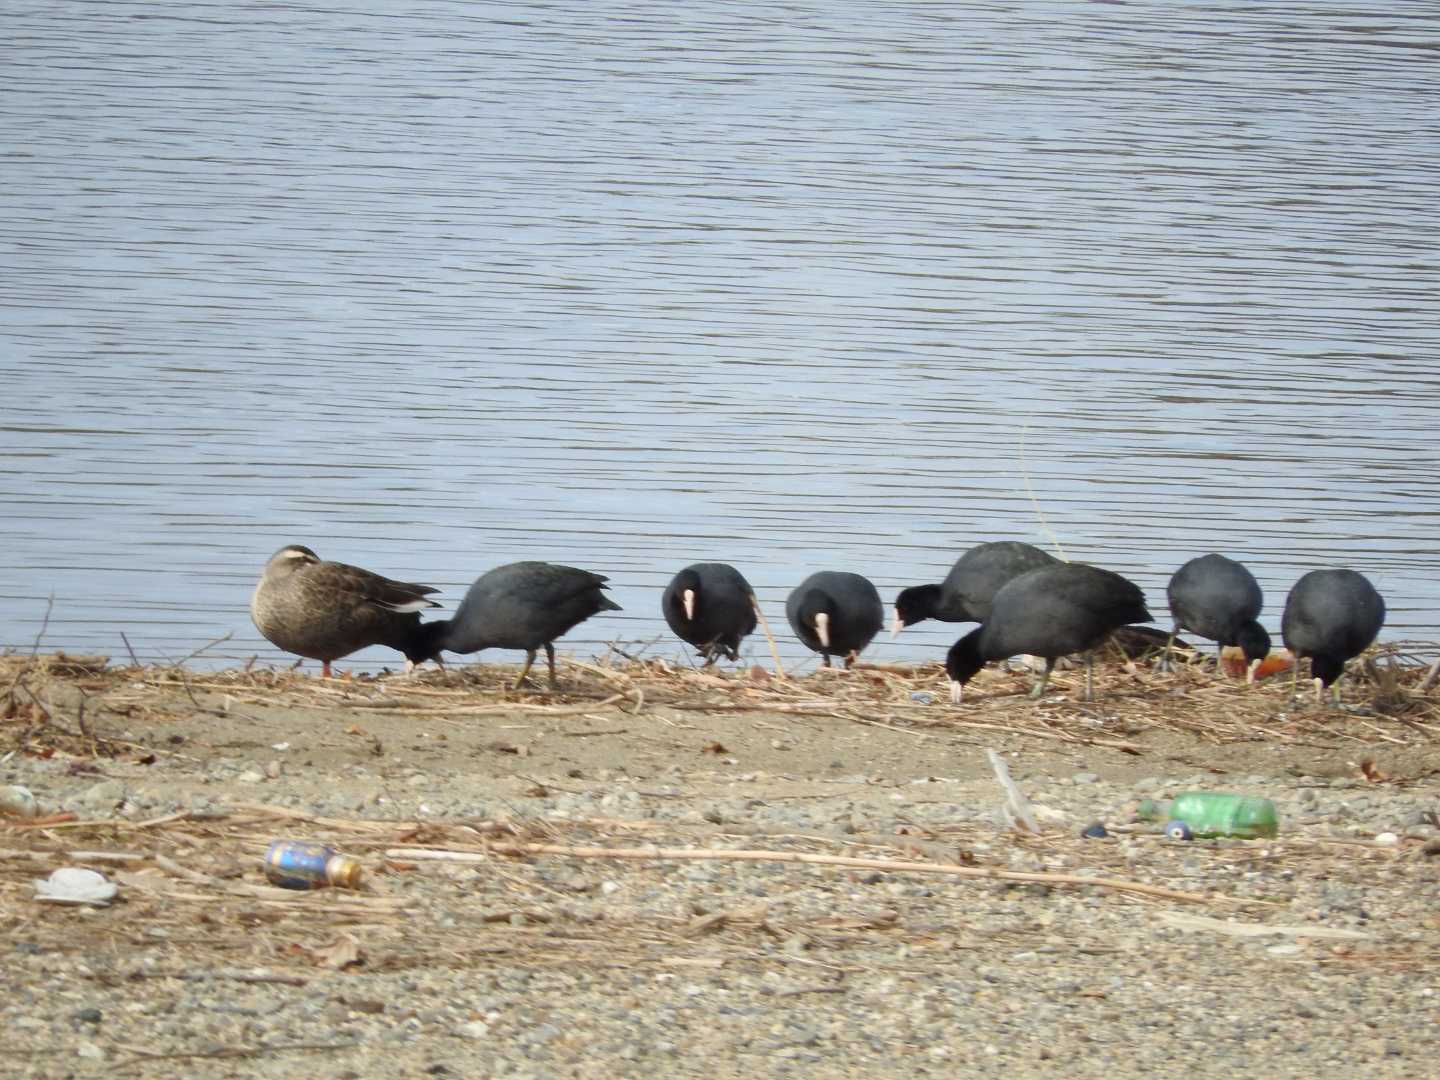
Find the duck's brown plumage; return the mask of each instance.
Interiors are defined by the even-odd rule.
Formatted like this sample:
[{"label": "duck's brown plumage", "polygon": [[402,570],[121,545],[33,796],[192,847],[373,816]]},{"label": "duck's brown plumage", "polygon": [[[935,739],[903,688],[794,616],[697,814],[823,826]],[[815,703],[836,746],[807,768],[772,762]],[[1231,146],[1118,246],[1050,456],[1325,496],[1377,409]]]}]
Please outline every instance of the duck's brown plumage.
[{"label": "duck's brown plumage", "polygon": [[439,590],[428,586],[396,581],[356,566],[321,560],[312,550],[301,545],[287,545],[270,558],[251,599],[251,618],[264,637],[281,649],[322,662],[327,676],[332,661],[376,643],[397,649],[411,659],[422,608],[441,606],[426,598]]}]

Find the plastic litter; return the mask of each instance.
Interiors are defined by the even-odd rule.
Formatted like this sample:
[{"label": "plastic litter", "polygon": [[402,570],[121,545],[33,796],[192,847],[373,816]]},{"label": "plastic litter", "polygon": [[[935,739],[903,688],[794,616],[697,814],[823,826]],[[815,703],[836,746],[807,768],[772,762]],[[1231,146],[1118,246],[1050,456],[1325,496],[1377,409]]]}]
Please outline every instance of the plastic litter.
[{"label": "plastic litter", "polygon": [[1107,838],[1110,834],[1102,822],[1094,822],[1083,829],[1080,835],[1082,838],[1095,839]]},{"label": "plastic litter", "polygon": [[104,875],[89,869],[67,867],[54,870],[48,879],[33,879],[37,901],[81,905],[105,906],[118,894],[118,887],[106,879]]},{"label": "plastic litter", "polygon": [[1196,838],[1231,837],[1250,839],[1275,837],[1278,833],[1278,817],[1274,803],[1268,799],[1224,792],[1193,791],[1180,794],[1169,805],[1145,799],[1137,809],[1138,816],[1145,820],[1184,822]]},{"label": "plastic litter", "polygon": [[1166,823],[1164,827],[1164,834],[1168,839],[1180,841],[1190,841],[1194,839],[1194,835],[1186,822],[1179,820],[1173,820]]},{"label": "plastic litter", "polygon": [[276,840],[270,844],[264,857],[264,868],[266,876],[271,883],[284,888],[303,890],[332,886],[347,888],[358,888],[362,874],[362,865],[357,859],[337,853],[333,847],[319,842]]}]

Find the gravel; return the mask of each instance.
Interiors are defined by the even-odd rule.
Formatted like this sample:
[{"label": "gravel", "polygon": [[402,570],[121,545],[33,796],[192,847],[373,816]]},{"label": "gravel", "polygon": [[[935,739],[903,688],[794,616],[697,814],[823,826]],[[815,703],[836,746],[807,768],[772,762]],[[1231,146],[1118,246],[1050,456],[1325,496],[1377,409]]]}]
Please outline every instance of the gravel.
[{"label": "gravel", "polygon": [[[457,721],[385,713],[382,686],[302,688],[326,707],[266,703],[262,691],[235,679],[236,715],[227,694],[89,675],[87,721],[124,752],[0,753],[0,783],[29,787],[45,812],[72,811],[84,826],[0,826],[0,1029],[11,1072],[30,1076],[505,1077],[857,1077],[1233,1075],[1414,1077],[1431,1074],[1440,1049],[1438,749],[1398,724],[1372,747],[1354,735],[1221,745],[1159,726],[1120,734],[1138,753],[1004,734],[997,705],[984,735],[768,713],[538,709],[526,703]],[[487,842],[514,842],[857,857],[1052,875],[1031,883],[779,860],[493,855],[471,863],[384,857],[386,849],[437,847],[484,852]],[[1168,840],[1133,816],[1137,802],[1195,788],[1235,790],[1276,800],[1282,831],[1274,841]],[[259,872],[267,840],[326,839],[367,864],[364,889],[276,894]],[[118,901],[103,909],[37,904],[31,881],[67,864],[98,869],[120,885]],[[1000,791],[984,761],[986,745],[1004,752],[1014,779],[1035,803],[1042,835],[1020,836],[999,823]],[[1012,708],[1084,731],[1097,711],[1060,700]],[[1200,895],[1201,904],[1055,880],[1055,876],[1136,882]],[[1315,725],[1339,733],[1349,721],[1325,717]],[[130,853],[128,863],[74,853]],[[1275,687],[1276,716],[1291,705]],[[1109,836],[1080,836],[1095,821]]]},{"label": "gravel", "polygon": [[[1215,785],[1203,772],[1111,783],[1092,771],[1053,777],[1014,767],[1040,812],[1045,836],[1019,837],[998,826],[993,783],[925,778],[899,783],[861,774],[827,782],[718,770],[644,779],[616,770],[588,788],[569,778],[513,779],[480,792],[463,769],[413,770],[363,794],[375,771],[356,765],[326,773],[243,769],[224,759],[204,764],[175,784],[68,776],[61,762],[13,758],[0,781],[27,785],[46,803],[131,823],[176,812],[238,815],[246,803],[296,807],[313,816],[401,823],[494,819],[544,824],[563,842],[733,848],[929,859],[1030,871],[1120,877],[1241,901],[1190,906],[1096,890],[783,863],[502,859],[463,867],[434,862],[371,879],[375,893],[404,903],[405,920],[267,921],[260,905],[122,902],[105,909],[39,908],[11,872],[4,893],[7,928],[0,1020],[13,1061],[35,1077],[181,1070],[190,1075],[385,1075],[608,1076],[648,1069],[668,1075],[893,1076],[1190,1073],[1318,1077],[1363,1064],[1371,1076],[1427,1074],[1439,1049],[1435,865],[1421,848],[1437,834],[1433,792],[1320,777],[1230,776],[1225,786],[1275,798],[1283,828],[1279,840],[1170,842],[1131,818],[1138,798]],[[300,965],[285,954],[295,932],[357,937],[365,960],[338,972]],[[247,917],[264,945],[238,965],[241,976],[291,975],[297,984],[243,981],[199,947],[205,936],[244,931]],[[1280,928],[1267,936],[1239,937],[1184,916]],[[1082,841],[1078,830],[1100,819],[1110,838]],[[135,848],[134,833],[118,830],[104,846]],[[68,845],[59,831],[39,851],[60,854]],[[332,892],[296,896],[321,907]]]}]

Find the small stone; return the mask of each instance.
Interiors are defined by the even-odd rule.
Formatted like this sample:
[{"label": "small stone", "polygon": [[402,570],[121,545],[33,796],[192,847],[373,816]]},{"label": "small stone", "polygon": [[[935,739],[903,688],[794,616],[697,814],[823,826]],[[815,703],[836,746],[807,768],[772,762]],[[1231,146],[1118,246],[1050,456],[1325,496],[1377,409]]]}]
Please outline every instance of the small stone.
[{"label": "small stone", "polygon": [[265,773],[266,777],[272,780],[281,778],[283,770],[283,766],[281,762],[277,760],[272,760],[265,765]]},{"label": "small stone", "polygon": [[103,1049],[94,1043],[86,1041],[82,1041],[76,1048],[76,1055],[81,1058],[94,1061],[103,1060],[105,1053]]},{"label": "small stone", "polygon": [[456,1029],[456,1035],[464,1039],[478,1040],[488,1038],[490,1031],[490,1025],[482,1020],[475,1020],[459,1025]]},{"label": "small stone", "polygon": [[73,1014],[73,1019],[78,1022],[83,1023],[98,1024],[102,1021],[103,1015],[100,1009],[93,1007],[88,1007],[79,1010]]},{"label": "small stone", "polygon": [[1091,772],[1082,772],[1075,774],[1072,778],[1073,782],[1078,785],[1092,785],[1098,782],[1099,778],[1097,773]]},{"label": "small stone", "polygon": [[86,806],[98,809],[111,809],[124,799],[126,792],[124,784],[116,780],[108,780],[96,784],[86,790],[80,797],[80,801]]},{"label": "small stone", "polygon": [[1399,838],[1396,833],[1387,831],[1377,834],[1374,838],[1374,842],[1378,845],[1393,845],[1398,844]]},{"label": "small stone", "polygon": [[1082,838],[1093,839],[1099,839],[1108,837],[1109,835],[1103,823],[1099,822],[1094,822],[1086,827],[1081,833]]},{"label": "small stone", "polygon": [[257,784],[263,782],[265,778],[264,773],[254,769],[248,769],[238,775],[237,779],[240,783],[249,784]]}]

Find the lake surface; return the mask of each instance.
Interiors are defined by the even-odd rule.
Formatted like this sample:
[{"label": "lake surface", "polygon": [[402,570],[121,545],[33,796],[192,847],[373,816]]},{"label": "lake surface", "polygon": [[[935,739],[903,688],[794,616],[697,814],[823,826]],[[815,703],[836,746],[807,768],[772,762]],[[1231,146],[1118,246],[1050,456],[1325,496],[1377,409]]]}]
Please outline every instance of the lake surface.
[{"label": "lake surface", "polygon": [[[1387,640],[1440,640],[1440,80],[1440,11],[1420,4],[1381,14],[1347,3],[726,3],[361,3],[338,10],[300,5],[13,2],[4,16],[0,214],[0,648],[29,649],[44,625],[43,647],[126,655],[122,632],[142,661],[176,658],[233,633],[192,663],[286,662],[249,624],[248,597],[264,560],[285,542],[441,589],[450,608],[482,570],[523,557],[568,562],[608,574],[622,611],[587,622],[560,646],[583,658],[617,639],[650,656],[680,654],[659,616],[659,591],[677,568],[702,558],[734,562],[755,585],[788,658],[803,655],[783,621],[784,594],[815,568],[865,572],[890,602],[899,586],[940,580],[958,553],[981,539],[1022,538],[1132,575],[1165,625],[1164,584],[1183,560],[1216,549],[1246,561],[1263,583],[1272,631],[1288,588],[1308,568],[1343,564],[1367,572],[1390,603]],[[874,660],[938,659],[958,629],[931,622],[871,647]],[[399,660],[375,649],[355,657],[357,669]]]}]

